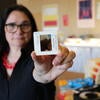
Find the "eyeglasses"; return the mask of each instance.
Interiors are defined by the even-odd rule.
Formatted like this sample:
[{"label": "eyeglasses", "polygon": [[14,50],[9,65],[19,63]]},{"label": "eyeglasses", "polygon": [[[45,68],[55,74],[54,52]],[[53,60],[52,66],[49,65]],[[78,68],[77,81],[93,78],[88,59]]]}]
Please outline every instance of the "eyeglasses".
[{"label": "eyeglasses", "polygon": [[19,25],[18,25],[15,23],[7,23],[9,24],[5,24],[7,31],[11,33],[15,33],[17,30],[19,26],[22,32],[27,32],[31,31],[31,27],[32,29],[31,25],[32,27],[31,23],[23,23]]}]

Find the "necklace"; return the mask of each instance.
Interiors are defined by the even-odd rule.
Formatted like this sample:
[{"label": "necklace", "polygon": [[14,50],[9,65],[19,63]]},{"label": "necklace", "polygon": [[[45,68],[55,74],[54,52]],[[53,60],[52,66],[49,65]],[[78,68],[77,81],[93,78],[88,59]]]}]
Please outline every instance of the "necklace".
[{"label": "necklace", "polygon": [[14,69],[16,63],[10,64],[7,60],[7,54],[3,54],[5,55],[2,57],[4,67],[7,69]]}]

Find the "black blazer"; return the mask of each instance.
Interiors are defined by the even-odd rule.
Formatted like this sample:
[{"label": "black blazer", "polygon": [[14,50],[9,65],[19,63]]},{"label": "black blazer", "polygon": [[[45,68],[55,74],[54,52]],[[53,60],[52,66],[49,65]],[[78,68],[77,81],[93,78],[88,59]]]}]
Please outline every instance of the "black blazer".
[{"label": "black blazer", "polygon": [[32,72],[34,68],[34,64],[31,58],[30,54],[31,53],[26,50],[23,50],[22,54],[20,58],[16,64],[15,68],[10,78],[11,79],[7,79],[7,75],[6,70],[3,65],[2,62],[1,56],[0,59],[0,100],[54,100],[55,94],[55,89],[54,82],[49,83],[47,84],[43,84],[35,81],[32,75]]}]

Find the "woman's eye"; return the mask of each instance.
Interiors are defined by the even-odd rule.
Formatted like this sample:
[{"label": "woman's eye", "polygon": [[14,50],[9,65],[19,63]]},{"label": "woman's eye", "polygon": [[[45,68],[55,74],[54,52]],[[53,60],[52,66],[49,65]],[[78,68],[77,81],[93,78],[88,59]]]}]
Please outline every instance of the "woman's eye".
[{"label": "woman's eye", "polygon": [[13,24],[9,24],[10,27],[15,27],[17,25]]}]

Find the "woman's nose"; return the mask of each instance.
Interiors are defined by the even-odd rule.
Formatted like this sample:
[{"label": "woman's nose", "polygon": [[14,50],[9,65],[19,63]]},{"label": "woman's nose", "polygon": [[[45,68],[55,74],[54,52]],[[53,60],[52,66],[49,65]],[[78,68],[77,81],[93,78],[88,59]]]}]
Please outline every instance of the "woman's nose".
[{"label": "woman's nose", "polygon": [[23,33],[21,29],[21,27],[17,27],[16,33],[21,34]]}]

